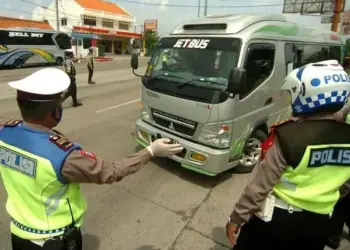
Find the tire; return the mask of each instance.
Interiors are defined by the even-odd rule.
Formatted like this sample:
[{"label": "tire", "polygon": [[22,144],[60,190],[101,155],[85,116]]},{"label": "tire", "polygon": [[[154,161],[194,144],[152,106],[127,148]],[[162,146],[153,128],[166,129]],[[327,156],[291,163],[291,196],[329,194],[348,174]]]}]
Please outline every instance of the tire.
[{"label": "tire", "polygon": [[[251,173],[258,162],[260,158],[261,154],[261,144],[267,139],[267,135],[264,131],[260,130],[256,130],[252,135],[247,141],[245,148],[243,149],[243,153],[240,160],[239,165],[232,170],[236,173]],[[253,152],[250,148],[254,148]],[[249,150],[248,152],[246,151]]]},{"label": "tire", "polygon": [[18,69],[22,68],[24,64],[23,60],[19,59],[15,60],[15,61],[12,66],[13,69]]},{"label": "tire", "polygon": [[56,58],[56,64],[57,66],[61,66],[63,63],[63,59],[61,57],[57,57],[59,58]]}]

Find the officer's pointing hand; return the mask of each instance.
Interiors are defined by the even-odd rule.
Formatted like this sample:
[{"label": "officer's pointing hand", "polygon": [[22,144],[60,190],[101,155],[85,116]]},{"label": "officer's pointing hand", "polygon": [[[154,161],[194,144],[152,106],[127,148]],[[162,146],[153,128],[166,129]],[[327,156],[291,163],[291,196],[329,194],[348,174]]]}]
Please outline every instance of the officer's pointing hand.
[{"label": "officer's pointing hand", "polygon": [[163,138],[162,139],[158,139],[156,140],[147,148],[153,156],[165,157],[173,155],[179,153],[183,150],[183,147],[179,144],[167,144],[171,141],[169,139]]},{"label": "officer's pointing hand", "polygon": [[235,224],[229,223],[227,223],[226,228],[226,233],[227,237],[232,245],[236,245],[237,243],[237,235],[240,229],[240,226]]}]

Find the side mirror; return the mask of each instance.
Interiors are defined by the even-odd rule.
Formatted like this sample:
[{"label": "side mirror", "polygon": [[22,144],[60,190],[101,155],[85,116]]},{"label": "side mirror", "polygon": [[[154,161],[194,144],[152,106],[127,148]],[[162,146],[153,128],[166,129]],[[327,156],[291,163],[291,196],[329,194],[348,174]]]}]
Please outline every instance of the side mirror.
[{"label": "side mirror", "polygon": [[230,72],[227,89],[228,92],[234,94],[244,94],[247,86],[247,73],[245,69],[243,68],[235,68],[230,71]]},{"label": "side mirror", "polygon": [[133,53],[131,59],[131,67],[133,70],[137,70],[138,68],[139,63],[138,59],[138,55],[135,53]]}]

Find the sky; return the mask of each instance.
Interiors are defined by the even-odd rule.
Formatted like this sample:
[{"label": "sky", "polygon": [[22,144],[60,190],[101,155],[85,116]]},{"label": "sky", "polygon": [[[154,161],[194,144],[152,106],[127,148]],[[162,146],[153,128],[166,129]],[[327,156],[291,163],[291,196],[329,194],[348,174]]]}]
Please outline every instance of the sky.
[{"label": "sky", "polygon": [[[151,19],[158,19],[158,28],[160,35],[164,35],[168,33],[178,24],[183,21],[198,17],[198,0],[108,0],[118,4],[127,10],[136,17],[136,23],[140,25],[146,20]],[[208,15],[214,14],[243,13],[282,13],[283,5],[283,0],[208,0]],[[0,6],[5,6],[0,9],[0,15],[28,19],[32,18],[32,12],[38,5],[47,6],[54,0],[0,0]],[[318,27],[324,29],[330,29],[330,24],[321,24],[321,18],[318,16],[288,14],[286,16],[289,20],[294,22]],[[345,9],[350,9],[350,1],[347,2]],[[186,5],[187,7],[182,6],[178,7],[167,5]],[[202,6],[200,15],[203,16],[203,12],[204,8]],[[272,4],[276,6],[262,6],[260,5]],[[203,6],[205,0],[201,0]],[[34,3],[32,4],[26,3],[26,1]]]}]

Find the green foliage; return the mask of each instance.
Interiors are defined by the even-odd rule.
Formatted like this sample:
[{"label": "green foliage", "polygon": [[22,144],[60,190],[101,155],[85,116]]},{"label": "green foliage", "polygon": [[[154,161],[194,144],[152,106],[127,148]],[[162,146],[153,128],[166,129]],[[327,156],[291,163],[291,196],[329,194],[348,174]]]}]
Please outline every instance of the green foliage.
[{"label": "green foliage", "polygon": [[154,49],[157,45],[160,39],[157,32],[156,31],[152,31],[148,30],[145,33],[145,45],[147,53],[146,56],[150,56],[152,53]]}]

